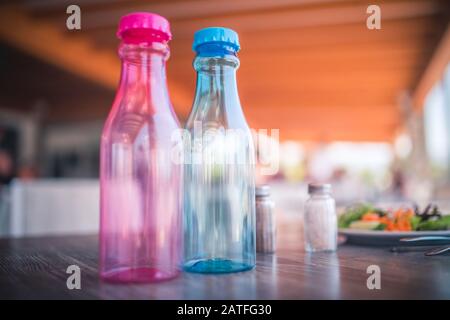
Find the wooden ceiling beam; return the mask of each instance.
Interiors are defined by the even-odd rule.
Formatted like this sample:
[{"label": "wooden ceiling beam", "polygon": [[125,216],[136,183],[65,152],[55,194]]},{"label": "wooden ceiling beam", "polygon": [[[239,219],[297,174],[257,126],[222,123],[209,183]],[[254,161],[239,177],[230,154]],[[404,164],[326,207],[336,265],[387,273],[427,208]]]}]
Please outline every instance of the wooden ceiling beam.
[{"label": "wooden ceiling beam", "polygon": [[[118,42],[115,33],[119,17],[125,13],[137,10],[157,11],[171,19],[174,39],[171,44],[172,54],[168,67],[168,77],[172,98],[181,119],[190,112],[195,84],[195,73],[191,66],[193,54],[190,48],[194,32],[199,28],[212,25],[226,25],[239,31],[243,48],[240,54],[242,66],[238,74],[239,87],[245,114],[252,126],[266,128],[280,127],[282,139],[342,140],[381,141],[391,140],[396,129],[401,123],[401,115],[396,105],[396,96],[401,90],[413,88],[429,57],[444,25],[442,7],[446,2],[441,0],[425,1],[383,0],[378,2],[382,10],[382,31],[369,31],[365,26],[367,2],[350,0],[323,0],[318,3],[312,0],[239,0],[221,1],[203,0],[171,1],[153,0],[143,5],[137,1],[125,2],[114,0],[110,3],[97,0],[91,5],[80,0],[82,11],[82,31],[74,33],[65,29],[66,12],[60,6],[65,0],[43,0],[39,4],[33,0],[34,5],[27,5],[29,15],[23,10],[16,16],[5,13],[3,7],[0,13],[0,37],[33,55],[112,89],[117,85],[119,61],[116,54]],[[13,36],[6,25],[16,24],[27,21],[27,30],[19,27],[19,36]],[[59,109],[58,117],[64,117],[66,113]],[[64,51],[74,51],[70,55]]]},{"label": "wooden ceiling beam", "polygon": [[[120,75],[120,61],[116,53],[109,50],[101,50],[93,47],[87,37],[71,37],[70,31],[66,30],[66,33],[62,33],[59,28],[52,24],[44,21],[36,21],[30,18],[17,7],[2,7],[0,14],[0,39],[27,53],[48,63],[59,67],[74,74],[94,82],[105,87],[115,90],[117,87]],[[168,82],[171,90],[171,98],[175,107],[179,105],[184,105],[190,101],[190,96],[184,91],[184,87],[179,85],[172,80]],[[11,25],[15,27],[11,31]]]},{"label": "wooden ceiling beam", "polygon": [[[286,51],[267,54],[257,52],[243,51],[240,56],[241,66],[238,72],[240,76],[255,73],[270,76],[273,72],[280,73],[288,71],[287,78],[291,77],[293,70],[302,74],[315,76],[320,73],[337,75],[349,73],[360,74],[365,72],[367,77],[373,74],[384,74],[388,73],[396,75],[396,71],[403,71],[409,74],[414,74],[424,67],[426,59],[432,52],[432,48],[416,46],[399,46],[374,47],[363,50],[338,49],[331,51]],[[169,65],[169,73],[184,75],[193,75],[192,61],[195,55],[185,56],[183,52],[173,50]]]},{"label": "wooden ceiling beam", "polygon": [[443,74],[450,62],[450,23],[449,23],[431,58],[428,63],[421,76],[414,90],[413,95],[413,101],[414,107],[419,109],[423,107],[424,101],[428,93],[433,86],[442,78]]},{"label": "wooden ceiling beam", "polygon": [[[439,31],[441,28],[440,21],[426,17],[421,18],[396,20],[383,22],[383,29],[379,31],[373,32],[366,29],[365,25],[361,25],[349,24],[337,26],[322,26],[304,29],[298,28],[273,31],[269,29],[264,32],[248,32],[240,33],[242,47],[244,51],[251,50],[284,50],[301,49],[307,47],[317,48],[323,46],[346,45],[371,44],[369,43],[386,44],[402,41],[409,41],[414,39],[423,40],[440,35]],[[83,30],[83,34],[88,33],[93,40],[93,44],[99,47],[117,48],[119,41],[116,37],[114,28],[107,28],[105,29]],[[193,33],[189,36],[185,37],[173,32],[174,38],[171,44],[172,49],[178,49],[178,47],[184,51],[191,51],[191,46],[193,37]]]},{"label": "wooden ceiling beam", "polygon": [[349,123],[354,122],[358,119],[363,119],[367,117],[368,112],[371,112],[371,119],[370,123],[377,123],[392,124],[397,123],[401,110],[395,105],[370,105],[366,104],[362,101],[359,107],[349,106],[345,105],[337,106],[324,105],[320,106],[308,106],[293,102],[289,104],[277,104],[272,106],[273,113],[262,112],[257,106],[243,106],[244,111],[249,121],[260,122],[258,121],[268,122],[272,122],[276,125],[282,125],[293,121],[301,123],[307,123],[324,121],[327,122],[336,122]]},{"label": "wooden ceiling beam", "polygon": [[278,112],[271,113],[270,116],[263,112],[257,112],[257,108],[246,108],[244,105],[244,112],[247,120],[251,128],[256,129],[280,129],[280,136],[281,140],[292,139],[306,140],[310,139],[318,141],[323,139],[334,140],[389,141],[393,138],[394,134],[400,123],[395,106],[375,111],[370,108],[370,121],[368,118],[366,108],[356,109],[350,109],[343,107],[341,112],[335,108],[291,108],[280,106],[273,106]]},{"label": "wooden ceiling beam", "polygon": [[[228,26],[239,32],[244,32],[269,30],[280,30],[284,29],[342,25],[352,23],[359,23],[364,27],[368,16],[366,12],[367,2],[356,2],[325,6],[313,6],[289,8],[285,10],[269,10],[259,11],[255,9],[238,15],[224,12],[223,9],[217,11],[217,17],[206,10],[204,15],[191,10],[187,1],[185,10],[180,9],[180,4],[174,4],[172,11],[175,16],[153,9],[149,6],[150,11],[160,13],[171,19],[173,31],[179,37],[191,37],[195,30],[213,25],[221,25]],[[383,13],[383,22],[393,20],[415,18],[437,14],[441,12],[441,3],[434,1],[417,1],[411,2],[390,0],[379,3]],[[83,27],[87,30],[98,28],[116,27],[119,19],[127,11],[121,10],[112,14],[105,11],[95,13],[88,13],[83,15]],[[213,2],[209,1],[211,8],[220,8],[220,3],[225,5],[229,1]],[[239,3],[252,3],[259,0],[243,1],[239,0]],[[192,15],[183,16],[185,12],[192,12]]]},{"label": "wooden ceiling beam", "polygon": [[383,127],[347,130],[323,130],[315,128],[310,128],[306,129],[298,126],[296,127],[285,127],[280,133],[280,140],[283,141],[289,140],[304,141],[329,142],[338,141],[365,142],[385,142],[392,141],[395,135],[396,129],[392,127]]},{"label": "wooden ceiling beam", "polygon": [[[23,0],[22,2],[25,7],[34,11],[46,13],[50,13],[75,3],[71,0]],[[89,7],[95,7],[108,4],[117,3],[123,5],[126,3],[124,0],[77,0],[76,3],[77,5]]]},{"label": "wooden ceiling beam", "polygon": [[[229,0],[225,1],[221,0],[168,0],[132,1],[96,0],[90,3],[90,0],[81,0],[79,4],[83,11],[87,16],[90,27],[101,27],[115,25],[122,15],[131,12],[137,12],[144,11],[157,13],[172,20],[187,19],[227,15],[234,15],[251,12],[264,11],[270,11],[313,6],[329,5],[335,3],[340,3],[351,2],[351,0],[244,0]],[[35,15],[53,18],[57,17],[61,14],[61,10],[74,1],[64,0],[60,1],[48,0],[38,0],[35,2],[30,3],[26,6]]]},{"label": "wooden ceiling beam", "polygon": [[[2,7],[0,14],[0,36],[2,40],[19,49],[42,60],[89,79],[90,80],[108,87],[116,86],[119,78],[119,60],[108,50],[99,51],[92,48],[88,39],[84,37],[78,37],[71,39],[70,35],[61,33],[58,28],[53,25],[43,21],[37,22],[31,19],[17,7]],[[14,25],[14,29],[10,28]]]}]

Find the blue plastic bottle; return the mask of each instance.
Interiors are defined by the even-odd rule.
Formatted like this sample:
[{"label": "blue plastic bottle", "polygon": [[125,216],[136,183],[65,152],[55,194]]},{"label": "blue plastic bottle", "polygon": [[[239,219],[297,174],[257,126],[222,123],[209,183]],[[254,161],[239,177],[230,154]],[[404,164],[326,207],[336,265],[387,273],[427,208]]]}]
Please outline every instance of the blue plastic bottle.
[{"label": "blue plastic bottle", "polygon": [[190,134],[189,142],[185,146],[185,171],[184,234],[184,260],[183,267],[186,271],[202,273],[225,273],[242,271],[252,269],[255,265],[255,195],[254,162],[255,157],[252,137],[241,107],[236,84],[236,71],[239,66],[238,52],[240,48],[237,32],[226,28],[206,28],[195,33],[193,47],[197,55],[193,64],[197,74],[197,87],[193,107],[185,128]]}]

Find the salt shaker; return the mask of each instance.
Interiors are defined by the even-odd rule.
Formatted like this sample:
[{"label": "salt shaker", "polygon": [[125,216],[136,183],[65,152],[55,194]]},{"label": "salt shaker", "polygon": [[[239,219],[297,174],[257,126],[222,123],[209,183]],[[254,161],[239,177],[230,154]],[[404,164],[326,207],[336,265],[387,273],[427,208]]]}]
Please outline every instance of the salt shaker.
[{"label": "salt shaker", "polygon": [[335,251],[337,247],[337,218],[334,199],[331,196],[331,184],[308,184],[308,192],[310,196],[305,205],[304,220],[304,228],[305,250],[308,252],[331,251]]},{"label": "salt shaker", "polygon": [[255,191],[256,199],[256,251],[260,253],[274,253],[276,246],[276,227],[274,211],[274,202],[270,198],[270,187],[267,185],[263,185],[261,186],[257,186]]}]

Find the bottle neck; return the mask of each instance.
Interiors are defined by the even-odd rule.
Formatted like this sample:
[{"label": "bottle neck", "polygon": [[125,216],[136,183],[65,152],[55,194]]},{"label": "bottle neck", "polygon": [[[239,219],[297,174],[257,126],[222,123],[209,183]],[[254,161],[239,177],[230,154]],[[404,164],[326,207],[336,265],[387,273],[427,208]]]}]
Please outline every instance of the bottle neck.
[{"label": "bottle neck", "polygon": [[240,104],[236,79],[236,71],[239,66],[239,60],[235,55],[229,54],[222,56],[197,56],[194,61],[194,67],[197,72],[197,83],[194,104],[194,109],[207,109],[211,108],[227,110],[228,109],[240,109]]},{"label": "bottle neck", "polygon": [[122,63],[121,75],[119,87],[119,96],[123,98],[121,105],[128,111],[142,113],[148,113],[152,114],[157,112],[170,111],[170,105],[166,77],[165,63],[169,56],[169,49],[167,44],[155,42],[143,45],[129,44],[122,43],[119,48],[119,53]]}]

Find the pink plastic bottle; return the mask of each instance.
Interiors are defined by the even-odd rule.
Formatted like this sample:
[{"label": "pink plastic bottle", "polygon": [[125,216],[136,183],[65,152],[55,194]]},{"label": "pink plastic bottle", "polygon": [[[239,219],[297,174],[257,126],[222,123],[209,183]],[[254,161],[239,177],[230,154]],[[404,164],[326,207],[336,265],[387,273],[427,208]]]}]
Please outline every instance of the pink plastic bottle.
[{"label": "pink plastic bottle", "polygon": [[181,183],[182,167],[172,159],[172,152],[182,143],[176,134],[179,124],[170,102],[166,82],[165,64],[169,54],[168,42],[171,38],[169,22],[159,15],[148,13],[134,13],[121,18],[117,35],[122,40],[119,50],[122,66],[121,79],[115,100],[104,127],[101,140],[101,155],[100,178],[101,189],[100,250],[100,275],[103,280],[118,282],[154,282],[175,277],[179,271],[181,247]]}]

